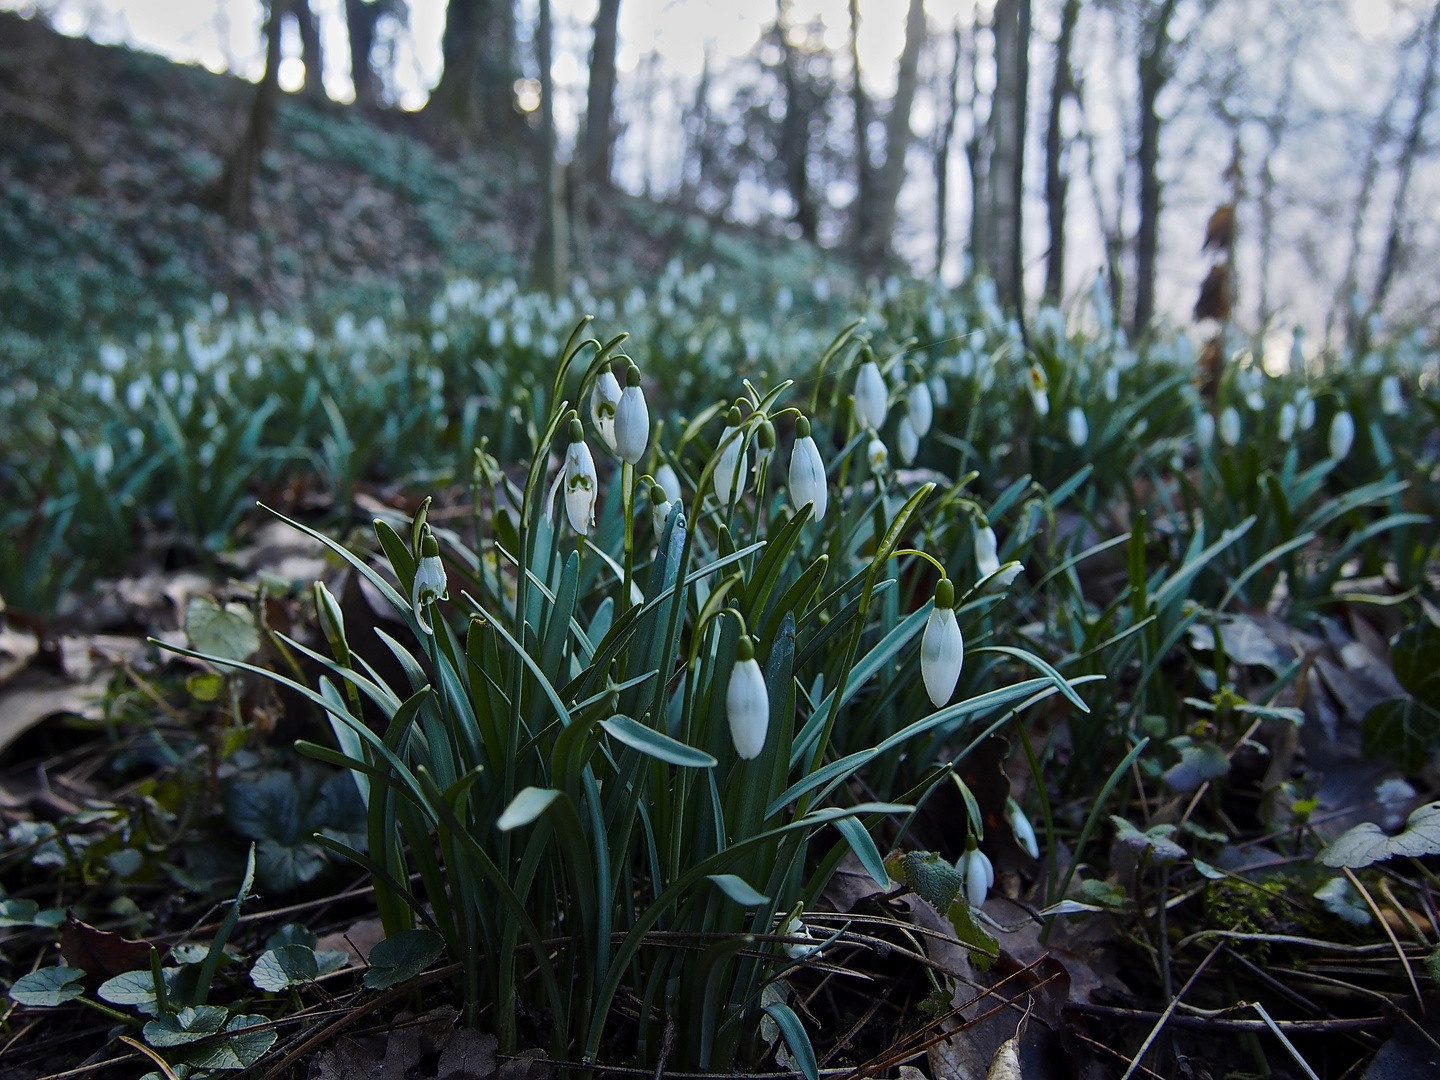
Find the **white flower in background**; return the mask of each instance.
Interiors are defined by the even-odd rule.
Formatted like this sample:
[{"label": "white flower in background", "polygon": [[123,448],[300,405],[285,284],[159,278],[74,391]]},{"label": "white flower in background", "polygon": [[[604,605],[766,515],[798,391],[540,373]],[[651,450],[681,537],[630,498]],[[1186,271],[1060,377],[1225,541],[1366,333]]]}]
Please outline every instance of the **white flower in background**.
[{"label": "white flower in background", "polygon": [[123,348],[112,342],[106,341],[99,346],[99,359],[102,366],[107,372],[118,373],[126,366],[126,354]]},{"label": "white flower in background", "polygon": [[1279,411],[1278,420],[1278,434],[1281,441],[1290,442],[1294,436],[1298,419],[1298,411],[1292,402],[1287,401],[1283,403]]},{"label": "white flower in background", "polygon": [[1001,566],[991,574],[981,579],[978,587],[981,594],[986,595],[1005,591],[1024,570],[1024,564],[1016,560],[1012,560]]},{"label": "white flower in background", "polygon": [[1221,413],[1219,421],[1219,435],[1224,444],[1232,447],[1238,444],[1241,436],[1241,419],[1238,411],[1232,406],[1227,406]]},{"label": "white flower in background", "polygon": [[727,716],[735,750],[742,759],[749,760],[756,758],[763,750],[768,729],[769,713],[768,693],[760,667],[754,656],[754,641],[747,635],[741,635],[737,647],[736,660],[730,675],[726,696]]},{"label": "white flower in background", "polygon": [[819,522],[824,516],[827,508],[828,494],[824,462],[811,434],[809,419],[803,416],[797,419],[795,426],[795,439],[789,466],[788,485],[791,502],[798,511],[808,504],[813,504],[813,520]]},{"label": "white flower in background", "polygon": [[428,528],[421,539],[421,557],[415,573],[412,588],[412,612],[424,633],[434,634],[425,614],[429,604],[448,598],[446,574],[439,552],[438,542]]},{"label": "white flower in background", "polygon": [[672,466],[668,462],[660,464],[655,473],[655,480],[663,490],[667,500],[672,502],[680,499],[682,494],[679,478]]},{"label": "white flower in background", "polygon": [[997,540],[993,529],[987,524],[977,528],[975,540],[975,553],[978,579],[984,580],[999,570],[1000,566],[997,553]]},{"label": "white flower in background", "polygon": [[[789,938],[801,938],[813,942],[817,940],[800,917],[803,908],[798,906],[786,920],[780,929],[779,936]],[[783,945],[785,953],[792,959],[804,959],[815,955],[820,952],[820,944],[804,944],[800,942],[788,942]]]},{"label": "white flower in background", "polygon": [[1300,404],[1298,422],[1300,430],[1307,431],[1314,427],[1316,419],[1316,404],[1313,398],[1306,395]]},{"label": "white flower in background", "polygon": [[933,375],[928,382],[928,386],[933,405],[943,408],[949,405],[948,384],[940,375]]},{"label": "white flower in background", "polygon": [[1113,327],[1113,312],[1110,302],[1109,293],[1103,270],[1097,270],[1096,276],[1092,282],[1090,293],[1090,301],[1093,311],[1102,334],[1107,332]]},{"label": "white flower in background", "polygon": [[913,463],[918,453],[920,441],[919,437],[909,415],[902,417],[898,430],[898,449],[903,463],[908,466]]},{"label": "white flower in background", "polygon": [[1120,372],[1118,368],[1113,366],[1106,369],[1103,379],[1103,394],[1107,402],[1112,403],[1117,402],[1119,393]]},{"label": "white flower in background", "polygon": [[863,426],[878,431],[883,427],[888,411],[888,389],[875,361],[867,361],[861,365],[856,381],[854,392],[854,407],[856,420]]},{"label": "white flower in background", "polygon": [[1384,377],[1380,384],[1380,400],[1381,410],[1384,415],[1393,416],[1401,414],[1404,410],[1404,401],[1399,377],[1393,373]]},{"label": "white flower in background", "polygon": [[616,411],[622,396],[622,392],[618,381],[607,367],[597,378],[592,389],[590,401],[590,413],[593,424],[604,445],[612,452],[616,451],[615,421]]},{"label": "white flower in background", "polygon": [[1008,819],[1017,841],[1031,858],[1039,858],[1038,844],[1034,828],[1023,810],[1013,798],[1007,798],[1006,811]]},{"label": "white flower in background", "polygon": [[1347,410],[1341,410],[1333,417],[1328,434],[1328,450],[1331,458],[1339,461],[1347,457],[1353,445],[1355,434],[1355,426],[1353,418]]},{"label": "white flower in background", "polygon": [[888,466],[889,460],[888,449],[882,440],[877,437],[870,440],[867,449],[867,460],[872,474],[878,474],[884,471]]},{"label": "white flower in background", "polygon": [[924,437],[930,431],[933,421],[933,401],[929,386],[923,381],[918,381],[910,388],[907,405],[908,418],[917,437]]},{"label": "white flower in background", "polygon": [[1028,373],[1029,390],[1037,415],[1043,418],[1049,414],[1050,404],[1048,396],[1048,378],[1040,364],[1031,364]]},{"label": "white flower in background", "polygon": [[955,593],[953,583],[947,578],[941,578],[936,587],[934,606],[927,620],[921,643],[921,663],[923,680],[929,697],[937,710],[948,703],[952,695],[962,668],[964,655],[963,641],[954,610]]},{"label": "white flower in background", "polygon": [[641,385],[641,375],[637,365],[631,364],[627,371],[627,384],[614,411],[613,432],[615,448],[621,458],[632,465],[637,464],[644,455],[649,439],[650,430],[648,410]]},{"label": "white flower in background", "polygon": [[1088,422],[1083,408],[1074,405],[1067,413],[1067,432],[1070,442],[1077,448],[1084,447],[1088,441],[1089,435]]},{"label": "white flower in background", "polygon": [[553,523],[554,517],[554,502],[557,491],[563,486],[567,517],[576,534],[586,535],[595,522],[594,508],[598,495],[598,480],[593,458],[583,438],[583,428],[578,418],[572,415],[568,432],[570,440],[563,465],[557,475],[546,497],[546,518]]},{"label": "white flower in background", "polygon": [[108,442],[101,442],[95,449],[93,457],[93,467],[98,476],[103,477],[109,473],[114,465],[114,451]]},{"label": "white flower in background", "polygon": [[1207,412],[1202,412],[1195,420],[1195,445],[1199,446],[1203,451],[1207,451],[1215,440],[1215,418]]},{"label": "white flower in background", "polygon": [[977,909],[983,906],[989,890],[994,886],[995,876],[993,866],[987,856],[979,850],[973,837],[967,839],[967,849],[956,868],[963,875],[966,898],[970,906]]},{"label": "white flower in background", "polygon": [[1252,389],[1247,392],[1245,396],[1245,401],[1248,408],[1253,412],[1259,412],[1263,411],[1265,405],[1264,398],[1260,390],[1256,389]]},{"label": "white flower in background", "polygon": [[742,452],[743,434],[737,434],[732,440],[730,436],[738,431],[741,421],[739,406],[732,406],[727,417],[726,425],[721,434],[720,445],[724,445],[714,477],[716,493],[722,505],[728,507],[733,498],[737,498],[743,493],[748,465],[748,448]]},{"label": "white flower in background", "polygon": [[650,498],[652,506],[652,526],[657,544],[661,541],[664,529],[672,507],[671,501],[666,497],[667,493],[659,483],[650,486]]}]

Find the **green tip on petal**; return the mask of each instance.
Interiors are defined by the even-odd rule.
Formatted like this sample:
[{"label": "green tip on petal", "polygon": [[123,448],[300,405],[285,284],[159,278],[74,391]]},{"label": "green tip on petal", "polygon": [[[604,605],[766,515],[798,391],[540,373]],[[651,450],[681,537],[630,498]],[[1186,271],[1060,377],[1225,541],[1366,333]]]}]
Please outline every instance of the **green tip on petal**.
[{"label": "green tip on petal", "polygon": [[631,363],[627,369],[626,382],[627,386],[637,387],[641,385],[642,377],[637,365]]},{"label": "green tip on petal", "polygon": [[776,444],[776,432],[773,424],[768,419],[762,423],[758,433],[757,439],[759,446],[763,449],[772,449]]},{"label": "green tip on petal", "polygon": [[568,431],[569,435],[569,441],[573,443],[583,441],[584,437],[583,426],[578,418],[572,418],[569,423]]},{"label": "green tip on petal", "polygon": [[733,428],[739,426],[742,421],[741,413],[738,406],[732,406],[728,412],[726,420],[727,425]]},{"label": "green tip on petal", "polygon": [[796,420],[795,429],[795,434],[797,438],[805,438],[810,436],[811,432],[811,426],[810,421],[803,415]]},{"label": "green tip on petal", "polygon": [[742,635],[739,640],[737,647],[737,662],[746,662],[754,659],[755,653],[753,639],[747,635]]},{"label": "green tip on petal", "polygon": [[650,497],[653,504],[658,505],[667,502],[667,495],[663,487],[658,484],[653,484],[650,489]]},{"label": "green tip on petal", "polygon": [[955,590],[952,581],[947,577],[942,577],[937,583],[935,593],[935,607],[942,609],[954,608]]},{"label": "green tip on petal", "polygon": [[422,537],[421,544],[421,554],[422,558],[435,557],[439,555],[439,549],[438,542],[434,535],[427,530]]}]

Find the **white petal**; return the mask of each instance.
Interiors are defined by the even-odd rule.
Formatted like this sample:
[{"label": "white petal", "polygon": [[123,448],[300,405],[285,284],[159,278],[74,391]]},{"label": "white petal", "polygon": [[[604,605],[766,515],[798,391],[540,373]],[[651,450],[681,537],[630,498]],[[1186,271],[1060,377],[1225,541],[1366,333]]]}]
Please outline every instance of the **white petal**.
[{"label": "white petal", "polygon": [[768,728],[769,712],[768,694],[758,662],[753,659],[737,662],[732,669],[726,695],[727,713],[732,738],[737,754],[743,759],[750,760],[758,756],[763,749]]},{"label": "white petal", "polygon": [[614,433],[616,449],[620,457],[631,464],[637,464],[643,456],[648,443],[650,432],[648,410],[642,390],[637,386],[627,386],[623,392],[615,414]]},{"label": "white petal", "polygon": [[913,463],[918,453],[920,437],[908,414],[901,419],[898,432],[898,448],[903,463],[908,466]]},{"label": "white petal", "polygon": [[888,410],[888,391],[877,364],[873,361],[866,361],[861,367],[857,377],[854,394],[856,422],[877,431],[883,427]]},{"label": "white petal", "polygon": [[1072,445],[1078,448],[1084,447],[1088,440],[1089,435],[1088,422],[1084,410],[1077,406],[1071,408],[1067,415],[1067,433]]},{"label": "white petal", "polygon": [[679,479],[673,467],[667,463],[663,463],[657,468],[655,476],[656,481],[666,493],[667,500],[673,502],[680,499],[682,493]]},{"label": "white petal", "polygon": [[921,658],[922,674],[928,695],[937,709],[947,704],[952,696],[963,665],[963,641],[953,608],[935,608],[931,612],[926,624],[921,645]]},{"label": "white petal", "polygon": [[975,545],[977,568],[977,575],[982,580],[988,577],[999,569],[999,562],[997,552],[997,542],[995,534],[992,528],[986,526],[977,530]]},{"label": "white petal", "polygon": [[592,422],[605,445],[612,452],[616,451],[615,430],[615,412],[622,396],[619,382],[609,369],[603,371],[597,379],[592,390],[590,405]]},{"label": "white petal", "polygon": [[812,436],[806,436],[795,441],[790,464],[788,483],[791,500],[797,512],[807,504],[813,504],[813,520],[818,521],[824,517],[828,502],[828,493],[824,465]]},{"label": "white petal", "polygon": [[[741,452],[744,436],[742,435],[732,440],[722,451],[714,476],[716,493],[722,505],[728,507],[733,497],[737,498],[743,493],[748,466],[748,450]],[[728,426],[722,431],[721,444],[737,429]]]},{"label": "white petal", "polygon": [[569,444],[565,473],[565,499],[567,515],[573,530],[582,535],[587,535],[595,520],[594,509],[598,494],[598,482],[593,457],[584,441]]},{"label": "white petal", "polygon": [[1355,424],[1349,412],[1343,410],[1335,414],[1329,430],[1328,445],[1331,458],[1342,461],[1351,450],[1355,435]]},{"label": "white petal", "polygon": [[933,421],[933,403],[930,388],[925,382],[918,382],[910,389],[908,403],[908,416],[918,437],[924,437],[930,429]]}]

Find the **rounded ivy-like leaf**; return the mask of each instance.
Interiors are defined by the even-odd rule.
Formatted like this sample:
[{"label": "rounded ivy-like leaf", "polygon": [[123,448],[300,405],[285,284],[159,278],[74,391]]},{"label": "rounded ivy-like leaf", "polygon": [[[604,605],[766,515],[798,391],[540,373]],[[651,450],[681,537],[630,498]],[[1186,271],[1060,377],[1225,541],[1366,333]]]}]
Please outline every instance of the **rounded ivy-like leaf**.
[{"label": "rounded ivy-like leaf", "polygon": [[153,972],[147,969],[124,972],[104,982],[98,989],[97,993],[102,1000],[118,1005],[132,1008],[145,1015],[155,1015],[158,1011]]},{"label": "rounded ivy-like leaf", "polygon": [[294,986],[303,985],[313,981],[319,974],[315,952],[308,945],[292,944],[269,949],[258,958],[250,974],[251,981],[259,989],[270,992],[279,992]]},{"label": "rounded ivy-like leaf", "polygon": [[260,649],[261,642],[254,616],[242,603],[230,603],[222,607],[210,597],[196,596],[191,599],[186,609],[185,630],[195,650],[218,660],[244,661]]},{"label": "rounded ivy-like leaf", "polygon": [[223,1030],[227,1017],[227,1010],[219,1006],[202,1005],[194,1008],[187,1007],[172,1015],[166,1015],[146,1023],[143,1029],[144,1040],[151,1046],[157,1048],[166,1048],[184,1045],[218,1033]]},{"label": "rounded ivy-like leaf", "polygon": [[384,989],[404,982],[418,975],[443,953],[445,946],[444,939],[436,932],[426,929],[411,929],[376,944],[370,955],[370,967],[364,977],[364,986],[373,989]]},{"label": "rounded ivy-like leaf", "polygon": [[277,1041],[277,1033],[273,1026],[260,1027],[272,1023],[268,1017],[255,1014],[240,1014],[231,1018],[225,1026],[225,1031],[238,1033],[193,1052],[187,1063],[197,1069],[235,1070],[248,1068],[259,1060]]},{"label": "rounded ivy-like leaf", "polygon": [[23,976],[15,982],[10,991],[10,998],[21,1005],[37,1007],[55,1007],[80,997],[84,991],[81,982],[86,974],[82,969],[56,966],[38,969]]}]

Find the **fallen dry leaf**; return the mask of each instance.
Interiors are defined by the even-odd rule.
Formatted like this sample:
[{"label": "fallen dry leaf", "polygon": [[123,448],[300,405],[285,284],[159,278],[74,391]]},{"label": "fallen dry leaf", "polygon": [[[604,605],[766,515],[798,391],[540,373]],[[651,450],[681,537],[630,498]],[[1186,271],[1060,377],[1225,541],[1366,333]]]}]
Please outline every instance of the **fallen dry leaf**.
[{"label": "fallen dry leaf", "polygon": [[45,718],[60,714],[73,714],[94,720],[104,718],[97,701],[104,693],[108,679],[103,675],[86,684],[73,684],[48,678],[28,685],[12,687],[0,694],[0,751],[6,749],[18,738]]},{"label": "fallen dry leaf", "polygon": [[18,629],[7,626],[0,626],[0,686],[4,685],[26,668],[38,650],[38,642],[35,634],[27,630]]}]

